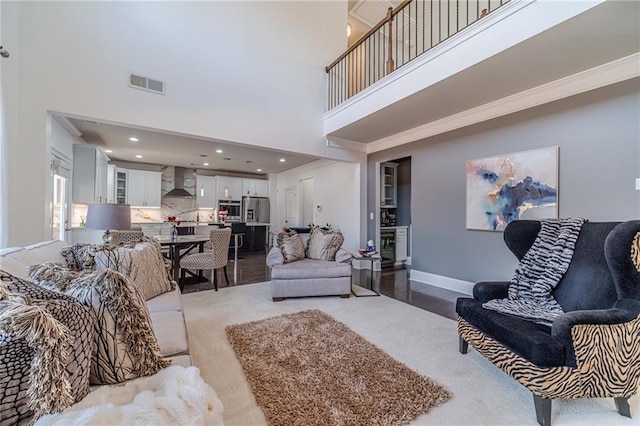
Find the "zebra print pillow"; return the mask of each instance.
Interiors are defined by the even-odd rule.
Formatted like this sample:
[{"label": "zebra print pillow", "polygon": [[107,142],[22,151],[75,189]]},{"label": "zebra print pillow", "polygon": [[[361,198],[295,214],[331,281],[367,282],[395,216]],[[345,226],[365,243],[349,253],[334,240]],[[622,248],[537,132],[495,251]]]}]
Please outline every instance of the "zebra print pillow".
[{"label": "zebra print pillow", "polygon": [[92,332],[93,319],[89,309],[70,297],[43,289],[0,270],[0,424],[26,424],[31,417],[61,411],[85,397],[89,391],[89,366],[94,343]]},{"label": "zebra print pillow", "polygon": [[278,233],[276,240],[277,240],[277,244],[284,258],[284,263],[288,263],[303,259],[305,256],[305,249],[301,239],[297,232],[293,230],[290,231]]},{"label": "zebra print pillow", "polygon": [[344,242],[344,238],[341,232],[332,230],[330,229],[326,230],[319,227],[315,227],[311,229],[305,256],[312,259],[316,259],[328,261],[335,261],[336,254]]}]

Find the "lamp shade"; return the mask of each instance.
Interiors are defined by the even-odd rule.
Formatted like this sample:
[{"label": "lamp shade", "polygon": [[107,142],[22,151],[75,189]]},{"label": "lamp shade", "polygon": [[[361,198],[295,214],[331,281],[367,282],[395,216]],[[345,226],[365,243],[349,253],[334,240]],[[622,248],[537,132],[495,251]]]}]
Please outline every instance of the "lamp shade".
[{"label": "lamp shade", "polygon": [[90,203],[88,207],[86,223],[86,228],[102,230],[131,230],[131,220],[130,205],[128,204],[100,203]]}]

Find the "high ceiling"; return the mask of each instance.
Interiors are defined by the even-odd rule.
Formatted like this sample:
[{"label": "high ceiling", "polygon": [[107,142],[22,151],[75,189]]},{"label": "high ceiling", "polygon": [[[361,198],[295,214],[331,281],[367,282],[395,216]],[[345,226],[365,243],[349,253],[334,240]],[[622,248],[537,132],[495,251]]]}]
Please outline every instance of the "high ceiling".
[{"label": "high ceiling", "polygon": [[[401,100],[332,132],[328,135],[348,140],[368,144],[453,115],[533,88],[630,55],[640,51],[640,1],[607,1],[525,41]],[[350,12],[352,16],[359,3],[358,1]]]},{"label": "high ceiling", "polygon": [[[314,161],[319,158],[299,154],[295,154],[208,139],[197,138],[185,135],[170,134],[148,129],[140,129],[73,118],[67,118],[82,134],[82,138],[89,144],[99,146],[106,150],[110,159],[128,162],[176,166],[218,171],[257,174],[279,173]],[[136,142],[130,141],[131,136],[139,140]],[[215,152],[222,149],[222,153]],[[135,156],[141,155],[142,159]]]}]

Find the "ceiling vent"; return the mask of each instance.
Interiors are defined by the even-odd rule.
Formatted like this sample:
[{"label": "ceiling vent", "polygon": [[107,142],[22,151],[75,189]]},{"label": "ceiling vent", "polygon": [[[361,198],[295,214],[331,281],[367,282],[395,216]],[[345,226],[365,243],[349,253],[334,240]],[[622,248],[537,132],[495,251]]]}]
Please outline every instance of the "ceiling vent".
[{"label": "ceiling vent", "polygon": [[163,95],[165,94],[165,82],[134,74],[130,72],[129,79],[129,87],[140,89]]}]

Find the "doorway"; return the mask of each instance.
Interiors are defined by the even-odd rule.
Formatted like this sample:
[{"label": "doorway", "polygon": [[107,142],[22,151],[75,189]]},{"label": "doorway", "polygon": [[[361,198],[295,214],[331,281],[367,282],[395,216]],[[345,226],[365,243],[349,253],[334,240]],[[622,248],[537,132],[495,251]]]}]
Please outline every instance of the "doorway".
[{"label": "doorway", "polygon": [[314,178],[308,178],[300,181],[301,195],[300,201],[301,207],[301,226],[306,226],[314,222]]},{"label": "doorway", "polygon": [[51,232],[51,238],[54,240],[65,240],[65,234],[69,221],[70,190],[71,165],[67,162],[54,154],[53,153],[51,162],[53,194],[52,199],[50,216]]},{"label": "doorway", "polygon": [[388,267],[411,265],[411,239],[412,217],[411,203],[412,185],[412,168],[411,157],[401,157],[379,163],[379,201],[377,205],[378,227],[376,234],[379,251],[382,257],[382,267]]},{"label": "doorway", "polygon": [[289,187],[285,189],[285,227],[293,227],[298,226],[298,219],[297,188],[295,187]]}]

